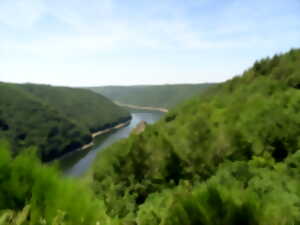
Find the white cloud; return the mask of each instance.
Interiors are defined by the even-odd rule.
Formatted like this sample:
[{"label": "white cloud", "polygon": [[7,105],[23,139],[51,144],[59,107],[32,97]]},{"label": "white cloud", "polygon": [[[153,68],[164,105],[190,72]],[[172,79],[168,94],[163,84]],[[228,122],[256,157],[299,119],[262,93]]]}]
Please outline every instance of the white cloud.
[{"label": "white cloud", "polygon": [[16,53],[17,54],[30,55],[59,58],[62,57],[68,57],[76,55],[84,55],[93,54],[98,52],[111,50],[115,47],[115,43],[119,41],[120,37],[116,37],[108,36],[110,37],[100,36],[76,36],[74,37],[60,36],[58,37],[54,37],[42,40],[38,40],[30,42],[19,42],[11,41],[1,42],[0,48],[2,52],[6,52],[8,54]]},{"label": "white cloud", "polygon": [[43,0],[1,0],[0,3],[0,22],[4,23],[4,24],[18,28],[27,28],[32,26],[40,17],[43,13],[44,13],[45,9],[43,2]]},{"label": "white cloud", "polygon": [[[106,80],[106,84],[119,82],[126,76],[129,82],[141,83],[146,82],[170,82],[174,79],[181,80],[187,79],[200,81],[198,74],[206,74],[208,78],[222,80],[220,74],[232,75],[241,72],[242,66],[249,65],[251,60],[263,56],[272,54],[280,50],[285,50],[299,40],[300,20],[298,14],[288,13],[291,7],[283,1],[278,0],[275,4],[271,4],[270,0],[235,1],[231,4],[225,4],[216,0],[220,7],[209,7],[207,12],[205,6],[213,3],[209,0],[188,0],[184,1],[166,0],[156,0],[152,1],[144,0],[33,0],[0,0],[0,24],[6,24],[12,32],[0,28],[0,73],[6,74],[5,80],[15,76],[15,80],[30,80],[38,82],[43,82],[71,84],[79,79],[81,74],[86,74],[80,82],[90,79]],[[241,57],[245,55],[251,55],[246,61]],[[48,17],[56,19],[47,22]],[[52,22],[50,30],[47,26]],[[59,29],[54,28],[58,23]],[[205,62],[202,66],[198,62]],[[290,2],[299,0],[286,0]],[[107,77],[101,77],[104,73]]]},{"label": "white cloud", "polygon": [[48,0],[45,1],[47,8],[49,14],[56,17],[61,20],[61,21],[70,25],[79,31],[84,32],[89,32],[89,31],[105,27],[106,23],[110,23],[111,18],[114,6],[112,0],[88,0],[90,1],[82,0],[72,0],[68,1],[56,0]]}]

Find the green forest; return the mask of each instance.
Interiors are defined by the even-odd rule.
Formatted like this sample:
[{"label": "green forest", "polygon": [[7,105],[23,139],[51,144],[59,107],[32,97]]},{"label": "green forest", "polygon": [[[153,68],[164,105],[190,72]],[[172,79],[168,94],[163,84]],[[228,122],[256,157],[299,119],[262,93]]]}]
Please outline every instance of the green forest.
[{"label": "green forest", "polygon": [[109,216],[119,219],[121,223],[151,225],[210,224],[214,225],[239,224],[287,224],[300,224],[300,184],[299,180],[300,158],[300,91],[300,50],[292,50],[286,54],[277,55],[256,62],[253,67],[245,71],[244,74],[210,89],[203,95],[197,96],[173,109],[158,124],[150,125],[141,135],[133,135],[128,139],[115,144],[99,154],[90,175],[92,188],[98,197],[105,202]]},{"label": "green forest", "polygon": [[67,152],[77,149],[83,145],[92,142],[91,133],[114,125],[130,118],[129,112],[113,103],[105,97],[87,90],[74,88],[48,86],[46,85],[22,84],[0,83],[0,137],[9,140],[13,153],[16,154],[30,146],[34,146],[38,148],[38,153],[42,160],[45,161],[55,158]]},{"label": "green forest", "polygon": [[[171,109],[158,123],[148,125],[142,134],[135,134],[114,144],[98,154],[93,166],[85,176],[76,180],[62,177],[57,169],[41,164],[32,151],[24,151],[16,157],[11,156],[10,149],[14,146],[3,140],[0,145],[0,225],[42,224],[61,225],[69,224],[120,225],[263,225],[300,225],[300,76],[300,49],[293,49],[286,53],[258,61],[241,75],[223,83],[214,86]],[[22,89],[19,94],[26,97],[35,104],[42,104],[34,99],[39,93],[25,95]],[[87,120],[81,126],[78,132],[84,133],[84,129],[89,129]],[[0,125],[2,130],[8,130],[9,124],[2,121]],[[51,100],[44,99],[43,104],[50,104]]]},{"label": "green forest", "polygon": [[212,83],[204,83],[202,84],[189,84],[167,85],[152,85],[122,86],[113,86],[97,87],[93,87],[89,88],[89,89],[101,94],[115,101],[125,104],[150,107],[159,107],[168,109],[173,107],[182,102],[196,95],[200,94],[210,87],[216,85]]}]

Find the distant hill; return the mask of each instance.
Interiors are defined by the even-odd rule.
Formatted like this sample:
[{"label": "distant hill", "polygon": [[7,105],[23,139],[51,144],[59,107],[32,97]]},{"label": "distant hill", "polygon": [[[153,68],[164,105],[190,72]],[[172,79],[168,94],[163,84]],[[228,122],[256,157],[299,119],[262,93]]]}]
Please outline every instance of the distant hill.
[{"label": "distant hill", "polygon": [[116,105],[105,97],[88,90],[63,87],[57,87],[45,85],[0,83],[0,138],[8,139],[13,147],[15,155],[24,148],[31,146],[36,146],[40,149],[39,154],[42,159],[46,161],[78,148],[91,141],[91,133],[111,126],[118,122],[126,120],[130,117],[129,113],[124,109]]},{"label": "distant hill", "polygon": [[189,84],[167,85],[157,85],[119,86],[90,87],[90,89],[107,97],[115,101],[125,104],[150,107],[170,108],[183,101],[190,98],[195,95],[199,94],[215,84],[211,83],[206,83],[202,84]]}]

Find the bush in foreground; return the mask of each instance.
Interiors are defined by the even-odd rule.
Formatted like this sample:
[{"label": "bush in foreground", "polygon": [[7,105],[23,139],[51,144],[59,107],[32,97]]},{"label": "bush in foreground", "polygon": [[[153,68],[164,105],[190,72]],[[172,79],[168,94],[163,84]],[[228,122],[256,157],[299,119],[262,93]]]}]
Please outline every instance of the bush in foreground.
[{"label": "bush in foreground", "polygon": [[95,199],[85,184],[69,179],[63,179],[55,169],[41,164],[37,158],[28,150],[14,159],[10,155],[8,144],[2,143],[0,145],[0,224],[79,224],[98,224],[102,221],[106,221],[107,218],[104,213],[104,208],[100,201]]}]

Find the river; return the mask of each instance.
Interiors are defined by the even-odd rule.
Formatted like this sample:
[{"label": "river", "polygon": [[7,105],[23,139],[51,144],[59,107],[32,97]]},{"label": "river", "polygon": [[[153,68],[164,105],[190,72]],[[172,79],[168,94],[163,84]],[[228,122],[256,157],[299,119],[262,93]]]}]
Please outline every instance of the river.
[{"label": "river", "polygon": [[130,114],[132,115],[132,119],[129,125],[120,129],[107,134],[102,135],[98,137],[94,140],[95,144],[91,149],[82,151],[78,151],[67,155],[61,159],[58,162],[61,169],[65,175],[75,177],[80,176],[86,172],[90,167],[94,160],[98,152],[102,150],[106,147],[111,145],[115,142],[123,138],[128,137],[132,129],[136,127],[139,122],[143,120],[150,124],[152,124],[161,118],[164,113],[156,111],[134,111]]}]

